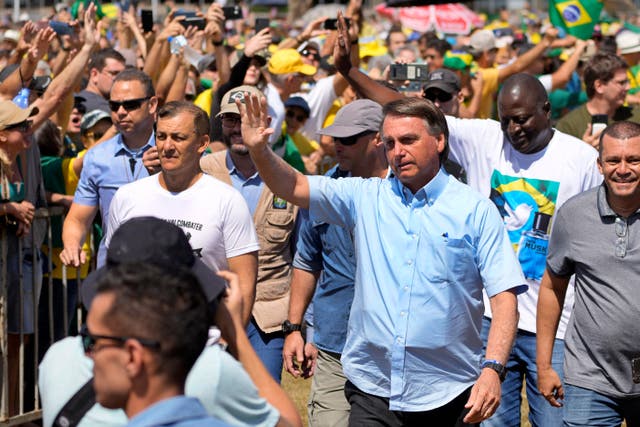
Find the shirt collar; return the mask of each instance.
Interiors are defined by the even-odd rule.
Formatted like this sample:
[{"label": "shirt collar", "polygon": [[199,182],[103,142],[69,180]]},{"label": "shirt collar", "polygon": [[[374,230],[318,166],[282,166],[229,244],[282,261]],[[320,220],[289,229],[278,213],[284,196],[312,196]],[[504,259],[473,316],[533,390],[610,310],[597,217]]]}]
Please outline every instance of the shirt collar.
[{"label": "shirt collar", "polygon": [[[616,217],[620,216],[611,208],[607,200],[607,189],[604,182],[598,187],[597,194],[597,204],[599,213],[601,217]],[[634,213],[636,214],[640,213],[640,208]]]},{"label": "shirt collar", "polygon": [[411,190],[406,187],[393,175],[390,176],[394,183],[398,192],[402,197],[404,202],[409,203],[413,200],[425,201],[427,203],[431,206],[443,192],[447,184],[449,176],[441,167],[436,176],[429,181],[426,185],[421,188],[414,194],[412,194]]},{"label": "shirt collar", "polygon": [[247,181],[254,179],[259,176],[258,172],[256,171],[252,176],[248,177],[244,177],[236,167],[230,155],[230,153],[228,149],[227,151],[225,161],[227,169],[229,170],[229,175],[234,175],[239,178],[246,182]]},{"label": "shirt collar", "polygon": [[114,150],[114,157],[123,154],[128,154],[131,156],[136,156],[141,157],[144,152],[155,145],[155,133],[153,130],[146,144],[138,150],[133,151],[126,146],[123,141],[121,133],[119,133],[114,137],[116,142]]}]

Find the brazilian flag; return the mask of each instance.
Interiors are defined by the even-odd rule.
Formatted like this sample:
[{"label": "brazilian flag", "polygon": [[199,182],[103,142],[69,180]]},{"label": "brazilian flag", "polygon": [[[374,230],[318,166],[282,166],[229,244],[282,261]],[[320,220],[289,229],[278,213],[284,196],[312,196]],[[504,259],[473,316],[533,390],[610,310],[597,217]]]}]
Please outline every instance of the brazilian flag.
[{"label": "brazilian flag", "polygon": [[551,22],[554,26],[564,28],[568,33],[580,39],[587,40],[591,38],[593,33],[593,28],[598,21],[603,7],[602,0],[549,0],[549,15]]}]

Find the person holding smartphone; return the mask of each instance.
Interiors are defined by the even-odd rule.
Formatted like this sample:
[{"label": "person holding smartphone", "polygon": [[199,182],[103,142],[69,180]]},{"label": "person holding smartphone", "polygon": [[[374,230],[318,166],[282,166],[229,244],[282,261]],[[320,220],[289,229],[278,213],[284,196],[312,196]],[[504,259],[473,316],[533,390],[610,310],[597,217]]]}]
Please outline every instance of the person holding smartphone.
[{"label": "person holding smartphone", "polygon": [[603,128],[602,124],[606,125],[625,120],[640,122],[640,106],[624,106],[625,99],[630,88],[630,83],[627,73],[628,65],[622,58],[610,53],[598,53],[589,60],[583,69],[583,78],[588,99],[586,103],[572,111],[559,120],[556,126],[558,130],[576,137],[597,148],[600,142],[600,134]]}]

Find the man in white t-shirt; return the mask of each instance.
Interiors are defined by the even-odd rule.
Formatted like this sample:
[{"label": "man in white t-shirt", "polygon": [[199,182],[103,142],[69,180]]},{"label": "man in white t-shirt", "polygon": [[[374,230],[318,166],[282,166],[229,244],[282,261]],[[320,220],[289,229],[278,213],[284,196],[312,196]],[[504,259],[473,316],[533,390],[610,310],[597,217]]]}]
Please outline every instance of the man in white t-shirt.
[{"label": "man in white t-shirt", "polygon": [[[531,424],[535,426],[558,426],[562,424],[562,410],[549,406],[537,390],[537,373],[535,362],[536,307],[540,283],[545,266],[550,223],[556,210],[570,197],[600,184],[602,177],[597,168],[597,151],[579,140],[553,129],[550,123],[550,105],[543,85],[533,75],[517,74],[507,79],[498,97],[500,121],[459,119],[447,117],[450,135],[451,158],[465,168],[469,185],[490,198],[499,209],[529,286],[528,291],[517,296],[520,316],[514,347],[506,366],[507,375],[502,387],[502,401],[498,410],[482,426],[519,426],[522,382],[526,380]],[[573,303],[573,289],[569,288],[554,347],[553,365],[562,372],[564,334]],[[485,295],[485,318],[483,326],[483,338],[486,344],[491,315]]]},{"label": "man in white t-shirt", "polygon": [[105,243],[108,248],[112,235],[122,223],[134,217],[153,216],[166,220],[180,227],[187,235],[196,256],[214,271],[229,270],[239,275],[247,318],[253,304],[257,270],[257,252],[259,248],[254,226],[246,203],[241,195],[230,186],[202,173],[198,161],[209,144],[208,129],[208,117],[203,110],[187,102],[171,102],[164,105],[158,112],[156,128],[156,141],[162,172],[121,187],[112,199]]}]

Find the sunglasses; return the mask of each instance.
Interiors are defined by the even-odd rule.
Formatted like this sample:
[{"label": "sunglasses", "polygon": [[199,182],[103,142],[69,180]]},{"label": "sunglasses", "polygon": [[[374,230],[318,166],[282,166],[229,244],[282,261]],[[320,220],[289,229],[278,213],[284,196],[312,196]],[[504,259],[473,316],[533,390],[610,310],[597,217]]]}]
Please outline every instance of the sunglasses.
[{"label": "sunglasses", "polygon": [[20,132],[27,132],[30,128],[32,124],[32,121],[28,120],[26,120],[15,124],[13,124],[6,127],[5,126],[5,130],[9,131],[16,130]]},{"label": "sunglasses", "polygon": [[334,141],[339,143],[344,146],[351,146],[356,144],[361,137],[371,134],[375,133],[377,132],[370,131],[366,131],[349,137],[342,137],[340,138],[334,137]]},{"label": "sunglasses", "polygon": [[122,101],[109,101],[109,107],[112,112],[117,112],[121,106],[124,110],[128,112],[136,110],[140,108],[143,102],[147,101],[152,97],[148,96],[147,97]]},{"label": "sunglasses", "polygon": [[241,124],[241,119],[239,115],[237,116],[225,115],[221,117],[222,126],[226,128],[231,129],[235,128],[238,124]]},{"label": "sunglasses", "polygon": [[151,349],[160,350],[161,346],[159,342],[140,338],[130,337],[125,337],[101,335],[95,335],[90,333],[86,325],[83,325],[80,332],[81,340],[85,354],[90,354],[94,353],[96,342],[99,339],[103,339],[115,341],[119,343],[117,346],[121,347],[130,339],[135,339],[142,345]]},{"label": "sunglasses", "polygon": [[290,110],[286,112],[286,115],[288,118],[295,119],[299,122],[302,122],[306,120],[308,118],[304,115],[300,114],[301,115],[295,114],[295,112],[291,110]]},{"label": "sunglasses", "polygon": [[444,103],[449,102],[453,98],[453,94],[450,94],[442,91],[434,90],[429,90],[431,91],[426,91],[424,94],[424,98],[432,102],[439,101],[437,102]]},{"label": "sunglasses", "polygon": [[300,52],[301,56],[308,57],[308,56],[312,56],[314,60],[319,61],[321,60],[319,53],[311,50],[305,49]]}]

